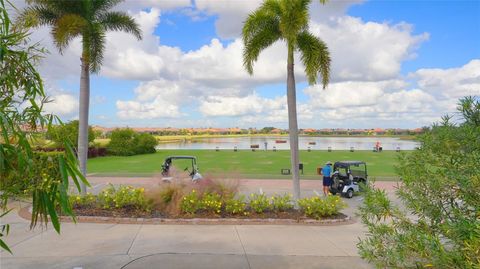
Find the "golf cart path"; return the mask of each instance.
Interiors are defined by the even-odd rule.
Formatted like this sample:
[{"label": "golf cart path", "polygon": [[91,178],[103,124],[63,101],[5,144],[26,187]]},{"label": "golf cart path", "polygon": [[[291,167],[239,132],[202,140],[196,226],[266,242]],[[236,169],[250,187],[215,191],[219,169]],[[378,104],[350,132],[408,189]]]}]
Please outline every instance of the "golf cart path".
[{"label": "golf cart path", "polygon": [[[151,186],[155,186],[162,183],[161,177],[108,177],[88,176],[88,179],[93,189],[97,189],[109,184],[120,185],[125,185],[142,186],[146,187]],[[234,179],[239,181],[241,191],[242,190],[257,190],[260,188],[267,191],[272,190],[279,190],[290,191],[292,188],[292,183],[291,179]],[[301,189],[308,190],[322,190],[322,181],[320,178],[317,180],[300,180]],[[394,190],[399,183],[396,181],[377,181],[373,184],[378,188],[390,191]]]}]

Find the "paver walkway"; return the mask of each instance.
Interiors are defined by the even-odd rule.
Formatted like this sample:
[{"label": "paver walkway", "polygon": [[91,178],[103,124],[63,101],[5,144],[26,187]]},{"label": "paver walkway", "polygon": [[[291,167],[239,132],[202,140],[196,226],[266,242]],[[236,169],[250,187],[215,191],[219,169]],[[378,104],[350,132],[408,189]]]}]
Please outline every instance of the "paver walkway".
[{"label": "paver walkway", "polygon": [[[56,234],[53,228],[29,230],[29,221],[22,219],[14,210],[3,221],[11,224],[11,232],[6,241],[11,247],[13,255],[3,251],[0,254],[0,268],[49,268],[179,268],[372,268],[358,257],[356,246],[359,237],[363,237],[364,229],[360,223],[336,226],[244,225],[135,225],[123,224],[63,223],[61,235]],[[289,185],[288,181],[282,180],[283,183],[261,180],[264,184],[250,180],[244,187],[244,191],[254,191],[260,187],[267,192],[281,191]],[[361,201],[359,196],[347,201],[351,207],[346,214],[352,214]],[[311,192],[311,186],[302,185],[304,194]],[[93,185],[102,183],[93,178],[89,178]],[[10,205],[17,208],[25,205],[14,202]],[[390,190],[393,184],[387,182],[385,188]]]}]

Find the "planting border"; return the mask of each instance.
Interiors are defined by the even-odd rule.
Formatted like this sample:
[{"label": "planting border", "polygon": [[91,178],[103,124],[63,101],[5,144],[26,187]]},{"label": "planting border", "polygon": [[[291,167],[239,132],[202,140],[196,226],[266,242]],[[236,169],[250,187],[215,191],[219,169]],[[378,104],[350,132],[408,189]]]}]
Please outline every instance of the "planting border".
[{"label": "planting border", "polygon": [[[89,216],[76,216],[77,223],[105,223],[128,224],[167,225],[318,225],[345,225],[354,223],[354,220],[349,216],[345,215],[345,218],[333,219],[322,219],[318,220],[314,219],[283,219],[267,218],[263,219],[255,218],[250,219],[246,218],[139,218],[117,217]],[[18,212],[19,216],[27,220],[31,220],[30,206],[21,208]],[[66,216],[61,216],[60,218],[61,222],[73,222],[71,218]]]}]

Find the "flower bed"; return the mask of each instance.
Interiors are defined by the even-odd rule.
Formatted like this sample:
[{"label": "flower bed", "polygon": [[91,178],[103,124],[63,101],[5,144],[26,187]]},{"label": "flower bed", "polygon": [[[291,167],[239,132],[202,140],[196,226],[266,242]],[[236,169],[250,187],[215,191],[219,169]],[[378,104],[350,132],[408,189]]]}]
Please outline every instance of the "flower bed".
[{"label": "flower bed", "polygon": [[289,219],[296,220],[317,219],[346,219],[339,211],[347,206],[338,196],[330,196],[323,198],[317,196],[300,199],[298,203],[299,209],[294,209],[294,204],[290,194],[268,196],[262,193],[254,193],[247,197],[238,193],[238,185],[219,181],[207,180],[199,184],[181,183],[165,184],[155,189],[146,191],[142,188],[136,188],[129,186],[121,186],[117,188],[110,186],[97,195],[88,194],[84,196],[72,195],[70,201],[77,216],[95,216],[121,218],[135,218],[206,219]]}]

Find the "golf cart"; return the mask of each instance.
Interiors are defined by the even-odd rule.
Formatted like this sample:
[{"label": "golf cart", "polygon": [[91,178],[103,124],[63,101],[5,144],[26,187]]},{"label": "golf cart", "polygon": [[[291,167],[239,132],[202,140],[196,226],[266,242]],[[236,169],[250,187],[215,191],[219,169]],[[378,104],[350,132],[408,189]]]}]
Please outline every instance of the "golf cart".
[{"label": "golf cart", "polygon": [[174,160],[191,160],[192,169],[190,172],[189,167],[187,167],[183,171],[188,171],[189,175],[191,178],[193,182],[195,182],[201,179],[202,179],[202,177],[198,170],[196,159],[196,157],[192,156],[170,156],[168,157],[167,157],[162,165],[162,172],[161,172],[163,177],[162,180],[164,181],[171,182],[172,176],[171,178],[170,171],[173,159]]},{"label": "golf cart", "polygon": [[362,183],[366,184],[368,179],[367,170],[367,166],[365,162],[359,161],[339,161],[334,163],[333,169],[332,184],[330,187],[330,192],[333,194],[339,193],[348,198],[353,198],[354,192],[358,192],[360,188],[359,184]]}]

